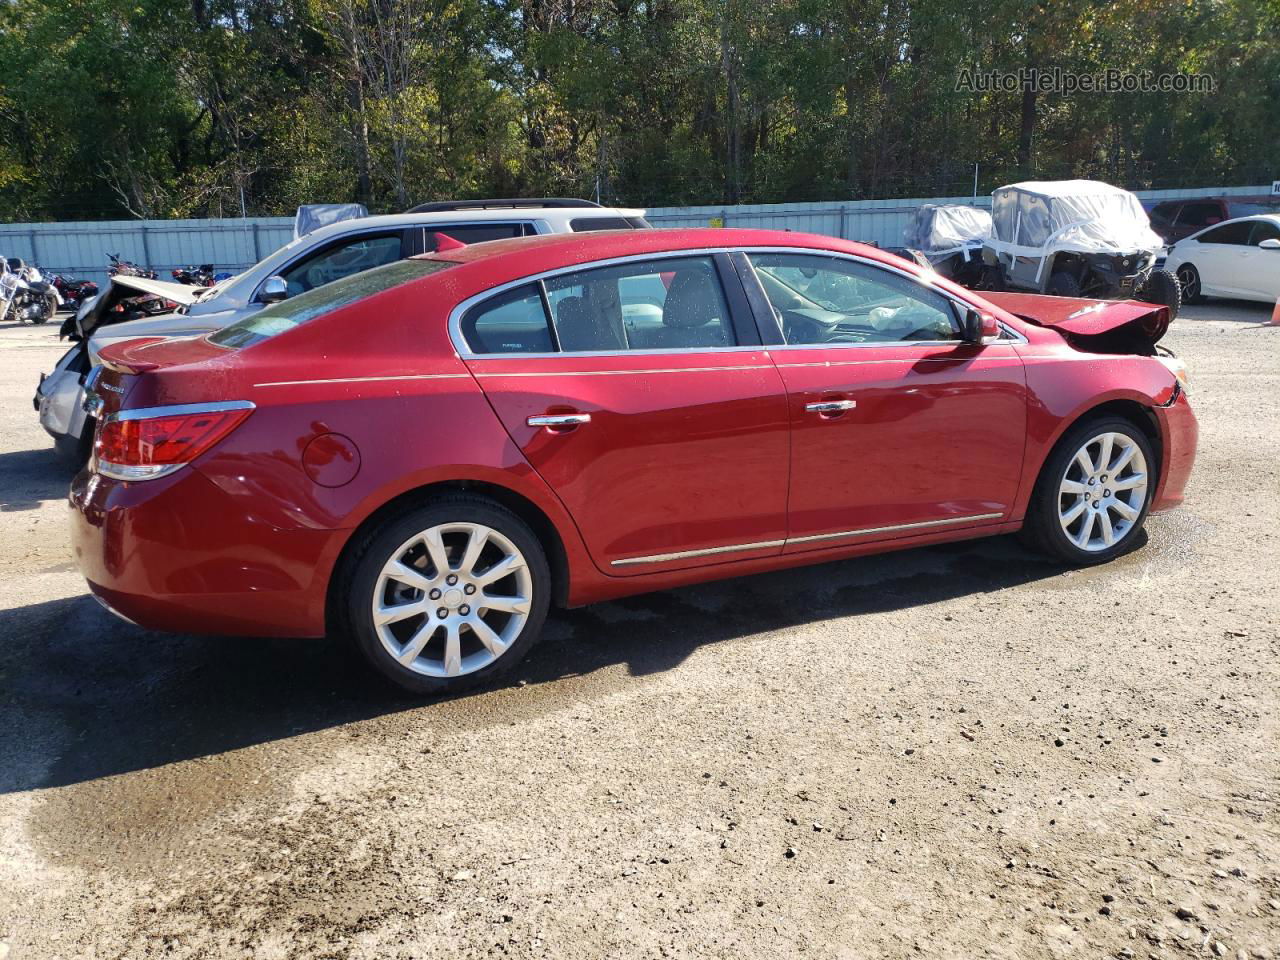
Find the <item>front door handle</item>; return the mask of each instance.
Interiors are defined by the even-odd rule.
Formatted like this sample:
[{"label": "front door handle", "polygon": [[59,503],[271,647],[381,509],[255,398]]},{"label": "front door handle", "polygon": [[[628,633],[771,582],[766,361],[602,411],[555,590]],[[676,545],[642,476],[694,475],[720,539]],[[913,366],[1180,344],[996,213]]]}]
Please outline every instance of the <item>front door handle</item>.
[{"label": "front door handle", "polygon": [[571,414],[550,414],[527,417],[527,425],[531,427],[566,428],[573,428],[591,421],[591,414],[581,413]]},{"label": "front door handle", "polygon": [[856,408],[857,404],[856,400],[833,400],[808,403],[805,408],[807,412],[814,412],[825,415],[836,414]]}]

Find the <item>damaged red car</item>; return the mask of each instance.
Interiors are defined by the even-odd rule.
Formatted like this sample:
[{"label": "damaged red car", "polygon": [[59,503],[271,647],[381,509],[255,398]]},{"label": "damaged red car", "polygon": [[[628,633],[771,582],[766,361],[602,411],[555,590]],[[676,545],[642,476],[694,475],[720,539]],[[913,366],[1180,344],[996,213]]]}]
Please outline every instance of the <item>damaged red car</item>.
[{"label": "damaged red car", "polygon": [[549,609],[849,556],[1019,531],[1041,549],[1069,564],[1100,564],[1135,546],[1147,515],[1181,503],[1198,437],[1180,363],[1156,346],[1170,319],[1163,305],[971,292],[877,249],[830,238],[769,231],[660,230],[508,240],[442,250],[358,274],[275,304],[232,326],[199,338],[130,341],[107,348],[91,400],[100,424],[90,465],[76,479],[70,496],[75,556],[94,596],[117,614],[153,629],[221,634],[349,637],[374,667],[409,691],[433,694],[487,682],[512,668],[534,645]]}]

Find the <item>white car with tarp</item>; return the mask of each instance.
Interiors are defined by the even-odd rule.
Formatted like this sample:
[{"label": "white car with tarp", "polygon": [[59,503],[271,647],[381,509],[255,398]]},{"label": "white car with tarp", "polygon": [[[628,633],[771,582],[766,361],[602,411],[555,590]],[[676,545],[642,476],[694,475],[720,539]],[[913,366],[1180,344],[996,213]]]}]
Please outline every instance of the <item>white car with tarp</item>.
[{"label": "white car with tarp", "polygon": [[1151,228],[1149,218],[1135,194],[1099,181],[1074,180],[1045,182],[1030,181],[1001,187],[992,193],[992,234],[984,246],[984,262],[996,271],[994,279],[1006,289],[1018,289],[1061,296],[1106,299],[1136,299],[1168,306],[1174,316],[1181,302],[1178,281],[1172,273],[1155,267],[1165,243]]}]

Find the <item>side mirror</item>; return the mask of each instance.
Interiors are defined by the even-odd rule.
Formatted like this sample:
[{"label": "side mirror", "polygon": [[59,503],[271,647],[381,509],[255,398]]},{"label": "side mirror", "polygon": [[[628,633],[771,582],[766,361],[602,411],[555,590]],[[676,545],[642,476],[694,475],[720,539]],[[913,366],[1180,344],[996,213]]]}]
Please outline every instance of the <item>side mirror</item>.
[{"label": "side mirror", "polygon": [[288,287],[287,282],[282,276],[274,275],[264,279],[258,298],[261,302],[268,304],[276,303],[288,298]]},{"label": "side mirror", "polygon": [[1274,238],[1268,238],[1263,240],[1259,244],[1259,248],[1267,250],[1280,250],[1280,239]]},{"label": "side mirror", "polygon": [[963,342],[974,344],[981,344],[986,338],[996,338],[999,334],[999,326],[994,316],[970,308],[963,315],[961,321],[961,338]]}]

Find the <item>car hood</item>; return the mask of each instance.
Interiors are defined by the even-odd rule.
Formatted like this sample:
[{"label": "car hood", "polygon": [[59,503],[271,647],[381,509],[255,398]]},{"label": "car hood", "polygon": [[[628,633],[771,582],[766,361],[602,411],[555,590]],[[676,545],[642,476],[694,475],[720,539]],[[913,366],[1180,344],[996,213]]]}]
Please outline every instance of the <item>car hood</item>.
[{"label": "car hood", "polygon": [[1169,310],[1166,306],[1133,300],[1113,301],[1016,293],[982,292],[984,299],[1029,323],[1056,330],[1068,339],[1081,345],[1095,346],[1094,341],[1104,338],[1121,338],[1153,345],[1167,332],[1171,319]]}]

